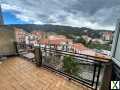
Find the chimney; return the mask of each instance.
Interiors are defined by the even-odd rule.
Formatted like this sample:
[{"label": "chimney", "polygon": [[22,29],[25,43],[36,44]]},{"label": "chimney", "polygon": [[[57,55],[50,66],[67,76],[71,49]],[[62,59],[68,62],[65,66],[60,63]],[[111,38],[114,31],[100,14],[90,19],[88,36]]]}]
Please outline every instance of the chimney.
[{"label": "chimney", "polygon": [[0,4],[0,25],[3,25],[4,23],[2,13],[2,9]]}]

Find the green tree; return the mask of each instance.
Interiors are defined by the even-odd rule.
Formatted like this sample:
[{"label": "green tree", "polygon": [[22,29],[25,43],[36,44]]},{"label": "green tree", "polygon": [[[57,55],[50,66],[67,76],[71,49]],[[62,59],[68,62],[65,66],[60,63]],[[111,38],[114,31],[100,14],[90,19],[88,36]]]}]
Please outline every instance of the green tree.
[{"label": "green tree", "polygon": [[70,56],[65,56],[63,62],[63,66],[64,70],[66,73],[74,75],[78,75],[79,69],[80,71],[79,64],[79,63],[74,60],[76,59],[74,59]]},{"label": "green tree", "polygon": [[84,40],[81,36],[79,39],[74,40],[74,42],[78,43],[82,43],[82,44],[86,45],[86,43],[85,38]]}]

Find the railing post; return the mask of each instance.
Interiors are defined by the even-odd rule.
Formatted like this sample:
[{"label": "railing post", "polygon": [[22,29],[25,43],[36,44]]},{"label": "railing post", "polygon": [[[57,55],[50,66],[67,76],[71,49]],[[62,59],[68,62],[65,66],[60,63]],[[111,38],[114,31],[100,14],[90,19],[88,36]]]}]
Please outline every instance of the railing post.
[{"label": "railing post", "polygon": [[97,67],[95,62],[94,67],[93,76],[92,85],[93,87],[94,83],[96,74],[96,67]]},{"label": "railing post", "polygon": [[49,49],[51,53],[51,44],[49,44],[49,48],[50,47]]},{"label": "railing post", "polygon": [[110,89],[110,85],[112,72],[112,62],[108,62],[110,63],[106,63],[104,66],[104,74],[102,80],[102,84],[100,90],[109,90]]},{"label": "railing post", "polygon": [[18,55],[19,55],[18,50],[17,42],[14,42],[16,53]]},{"label": "railing post", "polygon": [[97,79],[96,83],[95,90],[97,90],[99,82],[99,78],[101,69],[101,63],[100,63],[97,65],[98,67]]},{"label": "railing post", "polygon": [[47,60],[47,49],[45,44],[44,51],[44,55],[45,53],[44,59],[46,63]]},{"label": "railing post", "polygon": [[35,47],[35,59],[37,66],[41,66],[42,64],[42,52],[40,47]]}]

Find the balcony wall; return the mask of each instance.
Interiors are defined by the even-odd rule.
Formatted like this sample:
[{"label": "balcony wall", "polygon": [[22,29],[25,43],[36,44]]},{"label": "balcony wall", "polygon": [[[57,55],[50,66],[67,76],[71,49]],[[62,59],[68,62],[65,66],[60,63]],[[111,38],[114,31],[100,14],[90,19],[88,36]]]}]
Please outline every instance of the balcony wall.
[{"label": "balcony wall", "polygon": [[0,26],[0,55],[14,55],[16,51],[15,48],[14,42],[15,40],[14,29],[6,26]]}]

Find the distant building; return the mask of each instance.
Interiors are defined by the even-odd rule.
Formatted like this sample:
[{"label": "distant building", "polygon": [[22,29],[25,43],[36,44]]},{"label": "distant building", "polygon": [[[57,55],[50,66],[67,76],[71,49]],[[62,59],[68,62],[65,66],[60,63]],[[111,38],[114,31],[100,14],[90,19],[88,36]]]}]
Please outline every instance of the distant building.
[{"label": "distant building", "polygon": [[35,35],[40,39],[44,39],[46,37],[46,33],[42,31],[32,31],[31,34]]},{"label": "distant building", "polygon": [[73,44],[72,48],[74,53],[83,54],[88,55],[95,56],[95,54],[96,52],[86,47],[81,43],[76,43],[74,44]]},{"label": "distant building", "polygon": [[87,48],[89,49],[82,50],[81,53],[82,54],[86,55],[95,56],[96,54],[96,52],[91,49]]},{"label": "distant building", "polygon": [[27,32],[26,32],[22,29],[14,27],[16,28],[14,28],[16,37],[16,42],[21,43],[25,43],[25,39]]},{"label": "distant building", "polygon": [[49,38],[47,39],[52,40],[67,40],[67,37],[63,35],[51,35],[47,37]]},{"label": "distant building", "polygon": [[27,32],[22,29],[18,28],[15,28],[16,42],[21,43],[25,43],[27,45],[37,45],[38,44],[38,40],[39,40],[37,35],[33,34]]},{"label": "distant building", "polygon": [[50,37],[49,35],[47,39],[43,39],[38,42],[43,46],[46,45],[54,45],[58,48],[57,49],[61,50],[65,49],[63,50],[70,49],[73,43],[74,42],[70,39],[68,39],[63,35],[51,35]]},{"label": "distant building", "polygon": [[106,41],[109,41],[113,39],[113,33],[111,32],[104,32],[102,36],[102,39]]},{"label": "distant building", "polygon": [[79,53],[80,54],[82,50],[86,50],[88,48],[86,47],[81,43],[76,43],[72,45],[72,49],[74,53]]},{"label": "distant building", "polygon": [[95,51],[84,46],[83,44],[79,43],[75,43],[74,45],[73,43],[72,49],[74,53],[87,55],[96,57],[105,58],[109,58],[109,55],[107,55],[104,53],[99,53]]},{"label": "distant building", "polygon": [[30,33],[27,33],[25,37],[25,43],[28,45],[38,46],[38,40],[39,40],[38,36],[35,35]]},{"label": "distant building", "polygon": [[83,35],[82,38],[88,43],[91,39],[92,41],[92,38],[86,35]]},{"label": "distant building", "polygon": [[97,44],[106,44],[106,42],[101,39],[99,39],[95,38],[97,39],[92,39],[92,43]]}]

